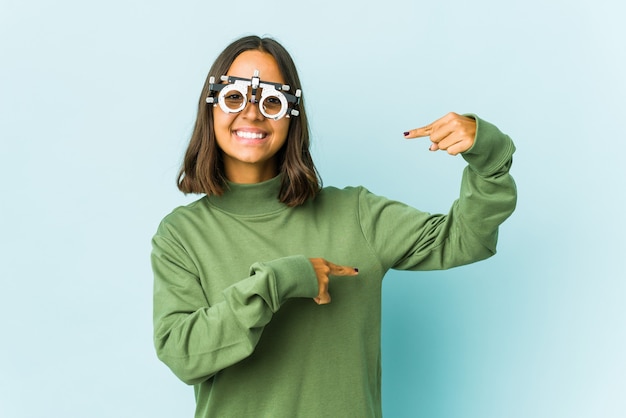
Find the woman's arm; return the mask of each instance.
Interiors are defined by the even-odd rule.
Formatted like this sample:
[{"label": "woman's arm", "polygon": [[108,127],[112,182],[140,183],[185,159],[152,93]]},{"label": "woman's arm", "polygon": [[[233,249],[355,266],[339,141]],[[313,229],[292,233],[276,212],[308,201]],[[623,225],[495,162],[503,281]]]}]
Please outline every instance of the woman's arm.
[{"label": "woman's arm", "polygon": [[481,260],[495,254],[499,225],[509,217],[515,208],[517,195],[515,183],[509,173],[515,148],[510,138],[493,125],[474,116],[469,117],[450,114],[445,117],[425,127],[405,133],[406,138],[430,135],[432,141],[431,150],[442,149],[454,154],[461,152],[468,164],[463,173],[459,198],[453,204],[448,214],[432,214],[419,211],[404,204],[375,196],[365,190],[361,193],[359,207],[362,228],[364,234],[383,266],[389,268],[419,270],[445,269]]},{"label": "woman's arm", "polygon": [[256,263],[250,267],[250,276],[223,290],[223,300],[210,306],[194,265],[184,248],[171,237],[157,234],[153,240],[152,263],[154,274],[154,341],[158,357],[185,383],[194,384],[204,381],[219,371],[249,356],[254,350],[264,328],[285,300],[296,297],[314,297],[319,294],[316,274],[309,260],[303,256],[287,257],[264,263]]}]

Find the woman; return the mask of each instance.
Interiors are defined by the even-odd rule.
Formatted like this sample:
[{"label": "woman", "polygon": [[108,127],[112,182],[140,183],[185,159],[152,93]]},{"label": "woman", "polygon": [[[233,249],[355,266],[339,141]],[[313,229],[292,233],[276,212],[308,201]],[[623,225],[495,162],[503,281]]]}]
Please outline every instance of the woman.
[{"label": "woman", "polygon": [[447,215],[432,215],[372,194],[363,188],[322,188],[309,152],[309,135],[306,114],[298,89],[301,85],[293,62],[286,50],[274,40],[250,36],[235,41],[225,49],[212,66],[200,98],[197,120],[179,177],[179,188],[186,193],[206,193],[197,202],[178,208],[163,219],[153,240],[154,300],[154,335],[157,354],[182,381],[195,386],[197,417],[381,417],[380,327],[382,278],[388,269],[419,270],[444,269],[481,260],[495,254],[498,227],[513,211],[516,199],[515,184],[508,173],[515,148],[511,140],[494,126],[478,118],[450,114],[425,127],[403,133],[406,138],[430,136],[432,150],[445,150],[451,154],[462,154],[468,165],[463,174],[460,196]]}]

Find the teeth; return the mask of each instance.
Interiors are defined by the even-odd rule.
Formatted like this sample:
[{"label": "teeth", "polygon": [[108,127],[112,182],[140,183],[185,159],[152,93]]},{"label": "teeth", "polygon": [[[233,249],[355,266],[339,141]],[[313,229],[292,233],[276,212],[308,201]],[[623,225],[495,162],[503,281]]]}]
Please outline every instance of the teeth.
[{"label": "teeth", "polygon": [[236,131],[236,135],[241,138],[248,139],[261,139],[267,136],[263,133],[258,133],[242,131]]}]

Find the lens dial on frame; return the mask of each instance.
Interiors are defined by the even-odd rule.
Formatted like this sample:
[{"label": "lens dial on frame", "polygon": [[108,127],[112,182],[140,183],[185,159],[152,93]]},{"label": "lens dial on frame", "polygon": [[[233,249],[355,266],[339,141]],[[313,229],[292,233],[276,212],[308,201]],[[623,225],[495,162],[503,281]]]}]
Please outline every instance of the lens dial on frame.
[{"label": "lens dial on frame", "polygon": [[247,86],[245,86],[234,84],[226,85],[221,91],[218,98],[218,102],[223,111],[227,113],[234,113],[239,112],[245,108],[247,101]]},{"label": "lens dial on frame", "polygon": [[262,91],[261,98],[259,102],[259,109],[264,116],[271,119],[280,119],[287,113],[288,103],[283,93],[277,90],[272,86],[264,85]]}]

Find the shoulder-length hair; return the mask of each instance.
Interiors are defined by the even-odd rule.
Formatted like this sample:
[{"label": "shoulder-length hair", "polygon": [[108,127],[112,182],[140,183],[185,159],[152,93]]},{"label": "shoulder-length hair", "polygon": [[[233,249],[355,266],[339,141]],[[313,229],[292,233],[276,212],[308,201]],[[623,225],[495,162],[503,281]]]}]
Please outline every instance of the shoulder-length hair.
[{"label": "shoulder-length hair", "polygon": [[[231,43],[217,58],[210,69],[199,99],[197,119],[177,180],[178,188],[185,193],[204,193],[208,195],[222,195],[227,188],[222,153],[215,138],[213,118],[213,106],[207,104],[206,99],[209,94],[209,77],[214,75],[217,79],[228,72],[231,65],[238,55],[249,50],[256,50],[268,53],[273,56],[286,83],[294,89],[301,86],[295,65],[290,55],[282,45],[270,38],[261,38],[257,36],[246,36]],[[299,105],[299,115],[291,118],[286,142],[276,155],[279,172],[283,177],[278,199],[291,207],[303,204],[307,199],[315,197],[322,187],[320,175],[314,165],[310,152],[309,126],[302,98]]]}]

